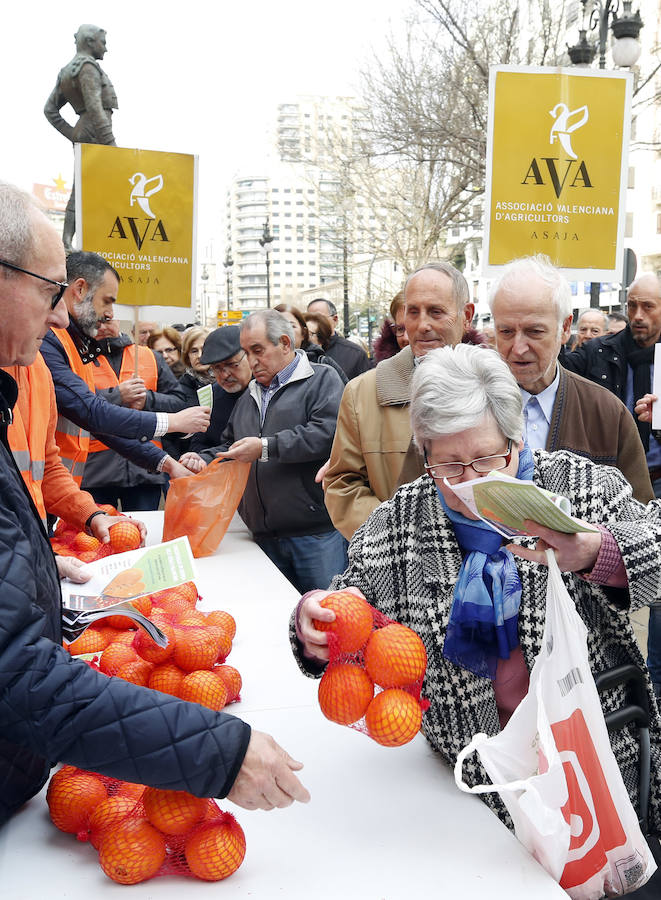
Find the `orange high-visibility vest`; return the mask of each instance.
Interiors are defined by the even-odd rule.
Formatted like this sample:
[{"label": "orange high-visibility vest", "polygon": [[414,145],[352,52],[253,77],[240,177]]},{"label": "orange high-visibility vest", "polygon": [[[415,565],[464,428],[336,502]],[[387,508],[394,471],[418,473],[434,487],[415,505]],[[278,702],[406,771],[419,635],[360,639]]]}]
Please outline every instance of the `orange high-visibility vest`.
[{"label": "orange high-visibility vest", "polygon": [[[13,412],[13,420],[7,431],[7,439],[18,468],[44,525],[46,527],[46,513],[42,490],[42,484],[45,468],[46,446],[49,420],[48,411],[50,407],[50,383],[49,371],[40,353],[38,353],[34,363],[28,367],[22,366],[3,367],[5,372],[12,376],[18,385],[20,402],[16,403]],[[26,404],[29,410],[29,421],[25,423],[19,406]]]},{"label": "orange high-visibility vest", "polygon": [[[135,367],[135,345],[128,345],[124,347],[120,371],[118,377],[105,356],[101,355],[96,358],[100,365],[94,368],[93,377],[96,390],[118,387],[120,383],[134,377]],[[147,390],[156,391],[158,380],[158,368],[155,355],[152,350],[144,346],[138,346],[138,366],[137,375],[143,379]],[[97,452],[109,449],[103,442],[95,438],[90,438],[89,453]],[[152,441],[158,448],[162,446],[160,441]]]},{"label": "orange high-visibility vest", "polygon": [[[58,415],[55,437],[59,449],[62,462],[70,472],[76,484],[80,487],[88,452],[90,439],[89,432],[69,420],[62,415]],[[95,393],[95,384],[92,366],[84,364],[72,339],[66,330],[53,328],[53,332],[63,345],[72,371],[82,379],[91,391]]]}]

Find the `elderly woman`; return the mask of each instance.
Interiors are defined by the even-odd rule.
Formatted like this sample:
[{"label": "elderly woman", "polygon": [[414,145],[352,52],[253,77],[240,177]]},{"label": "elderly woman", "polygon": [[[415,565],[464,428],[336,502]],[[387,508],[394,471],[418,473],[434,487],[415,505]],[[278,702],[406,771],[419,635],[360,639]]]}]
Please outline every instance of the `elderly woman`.
[{"label": "elderly woman", "polygon": [[194,326],[186,330],[183,336],[181,357],[185,370],[179,379],[179,384],[185,395],[188,406],[199,404],[197,389],[215,383],[215,378],[209,371],[209,366],[201,363],[202,348],[210,330],[200,326]]},{"label": "elderly woman", "polygon": [[[547,577],[543,548],[554,547],[565,581],[588,630],[588,646],[593,673],[627,662],[646,670],[630,624],[629,612],[661,596],[661,515],[655,503],[646,507],[633,500],[630,486],[618,470],[593,463],[567,452],[530,451],[523,443],[521,393],[508,368],[495,351],[464,345],[430,351],[416,370],[412,384],[411,416],[415,441],[426,457],[426,474],[399,489],[393,498],[376,509],[350,542],[348,569],[331,583],[331,590],[355,586],[384,614],[413,628],[425,642],[429,661],[423,691],[432,703],[422,722],[426,737],[450,765],[475,733],[497,734],[527,691],[530,672],[540,649],[544,626]],[[539,527],[540,539],[524,538],[519,545],[502,546],[502,537],[472,516],[448,485],[475,478],[495,469],[571,498],[575,517],[599,525],[599,531],[568,536]],[[305,594],[292,618],[292,642],[302,669],[309,675],[319,675],[328,659],[327,634],[313,628],[312,618],[331,622],[335,614],[320,607],[323,591]],[[650,684],[652,772],[650,821],[653,833],[661,832],[661,726]],[[628,730],[611,737],[624,780],[634,799],[637,791],[637,741]],[[467,590],[476,591],[491,620],[471,633],[471,619],[462,603]],[[470,785],[490,781],[475,755],[463,767]],[[483,798],[507,824],[512,825],[498,794]],[[608,694],[604,697],[605,710],[618,705]]]}]

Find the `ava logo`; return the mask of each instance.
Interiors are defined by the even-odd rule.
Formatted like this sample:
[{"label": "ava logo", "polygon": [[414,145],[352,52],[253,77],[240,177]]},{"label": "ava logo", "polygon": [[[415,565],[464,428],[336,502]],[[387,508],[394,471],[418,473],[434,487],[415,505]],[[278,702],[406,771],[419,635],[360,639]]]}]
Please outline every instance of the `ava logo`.
[{"label": "ava logo", "polygon": [[159,174],[149,178],[143,172],[135,172],[128,180],[132,187],[129,197],[130,207],[138,206],[140,211],[145,214],[146,218],[135,216],[116,216],[108,237],[123,240],[133,239],[138,250],[141,250],[145,241],[156,242],[168,242],[169,240],[162,219],[157,219],[150,206],[150,198],[164,187],[163,175]]},{"label": "ava logo", "polygon": [[529,184],[544,185],[550,182],[558,200],[566,186],[573,188],[593,188],[585,161],[579,159],[572,146],[572,134],[588,122],[589,112],[587,105],[572,110],[564,103],[557,103],[548,113],[554,120],[550,130],[549,142],[553,147],[557,142],[567,158],[549,157],[532,158],[527,171],[521,183],[525,185]]},{"label": "ava logo", "polygon": [[[163,176],[160,174],[148,179],[142,172],[137,172],[128,179],[133,188],[130,194],[130,205],[133,206],[135,202],[145,214],[151,219],[155,219],[155,215],[152,212],[149,203],[149,198],[163,188]],[[154,186],[148,188],[149,184]]]},{"label": "ava logo", "polygon": [[[571,134],[588,122],[589,114],[587,105],[572,111],[569,110],[566,104],[562,103],[558,103],[549,114],[556,120],[551,128],[549,141],[552,145],[557,139],[566,153],[571,159],[576,160],[577,156],[572,149],[571,140]],[[582,114],[581,118],[575,121],[574,119],[578,114]]]}]

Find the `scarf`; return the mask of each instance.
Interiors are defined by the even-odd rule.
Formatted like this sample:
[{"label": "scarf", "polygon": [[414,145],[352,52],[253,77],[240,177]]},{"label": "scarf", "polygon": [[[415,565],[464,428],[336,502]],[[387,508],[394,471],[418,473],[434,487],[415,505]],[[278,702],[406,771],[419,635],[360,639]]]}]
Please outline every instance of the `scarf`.
[{"label": "scarf", "polygon": [[[651,367],[654,363],[654,345],[647,347],[640,347],[635,341],[629,327],[626,328],[624,339],[624,350],[623,355],[633,372],[633,393],[634,403],[645,394],[651,392]],[[634,417],[646,454],[649,450],[651,431],[651,422],[641,422],[638,418]]]},{"label": "scarf", "polygon": [[[521,598],[521,582],[512,553],[502,547],[503,537],[483,521],[470,519],[448,507],[437,485],[437,492],[444,510],[451,522],[464,557],[455,588],[443,651],[444,658],[482,677],[495,678],[498,659],[508,659],[512,650],[519,646],[518,629],[518,615]],[[534,469],[533,455],[526,444],[519,456],[519,464],[516,477],[522,480],[532,480]]]}]

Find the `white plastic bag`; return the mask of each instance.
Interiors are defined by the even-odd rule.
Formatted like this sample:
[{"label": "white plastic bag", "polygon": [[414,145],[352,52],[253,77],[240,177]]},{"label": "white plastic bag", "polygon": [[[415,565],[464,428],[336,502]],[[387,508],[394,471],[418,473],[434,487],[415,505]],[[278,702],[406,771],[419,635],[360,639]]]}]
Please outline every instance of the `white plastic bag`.
[{"label": "white plastic bag", "polygon": [[[627,793],[610,744],[599,697],[589,665],[586,628],[566,590],[553,551],[549,550],[546,619],[543,646],[531,673],[529,690],[502,731],[492,738],[479,733],[459,755],[455,768],[455,781],[462,790],[473,793],[499,792],[512,818],[518,839],[574,900],[594,900],[606,896],[620,896],[641,887],[654,873],[656,866]],[[471,787],[462,782],[462,763],[475,749],[493,784]]]}]

